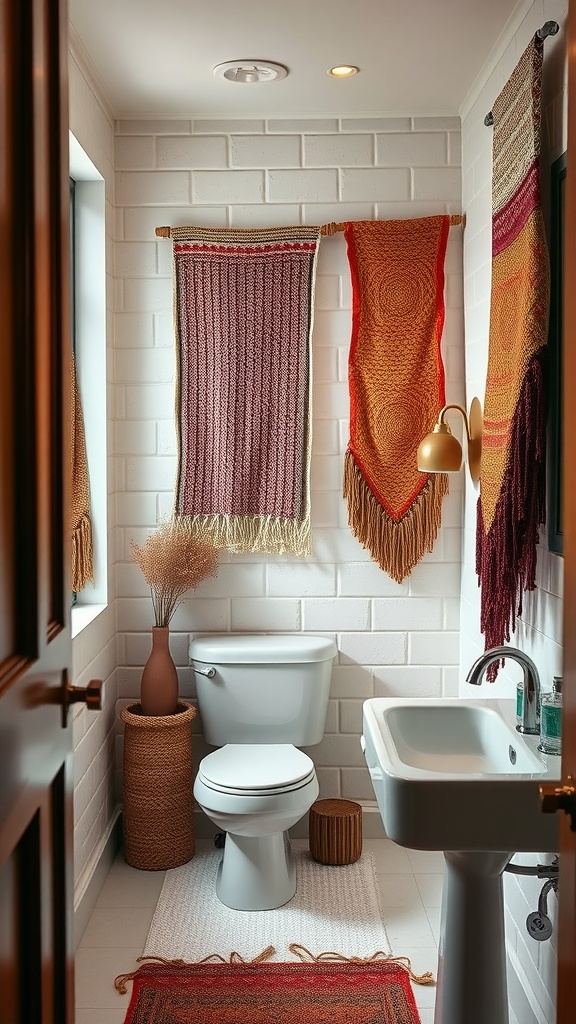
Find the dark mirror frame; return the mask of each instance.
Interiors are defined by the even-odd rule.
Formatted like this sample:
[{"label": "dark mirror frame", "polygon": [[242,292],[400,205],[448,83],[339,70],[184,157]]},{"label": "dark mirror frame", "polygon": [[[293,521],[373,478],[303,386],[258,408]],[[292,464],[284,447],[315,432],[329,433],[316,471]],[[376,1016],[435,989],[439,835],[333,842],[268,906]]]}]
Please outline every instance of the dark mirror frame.
[{"label": "dark mirror frame", "polygon": [[548,550],[563,555],[562,498],[562,336],[564,212],[566,169],[567,163],[565,152],[551,165],[550,224],[549,244],[551,280],[549,329],[548,445],[548,514]]}]

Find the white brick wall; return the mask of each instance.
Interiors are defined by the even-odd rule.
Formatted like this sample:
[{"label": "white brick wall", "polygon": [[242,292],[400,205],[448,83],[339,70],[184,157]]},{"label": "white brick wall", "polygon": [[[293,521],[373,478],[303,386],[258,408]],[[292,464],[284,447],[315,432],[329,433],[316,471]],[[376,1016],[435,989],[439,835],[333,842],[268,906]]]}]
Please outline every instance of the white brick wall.
[{"label": "white brick wall", "polygon": [[[566,0],[539,0],[532,4],[516,34],[509,41],[462,117],[462,156],[463,204],[467,219],[464,237],[464,289],[466,312],[466,387],[468,404],[475,394],[483,401],[487,361],[491,266],[491,129],[484,125],[484,118],[534,32],[548,19],[564,25],[567,8]],[[539,667],[544,688],[550,688],[553,675],[562,673],[562,559],[548,551],[546,532],[542,531],[538,556],[538,589],[525,602],[525,609],[511,642],[531,655]],[[553,1022],[556,981],[555,942],[537,943],[528,935],[525,924],[527,914],[536,909],[542,882],[508,875],[505,880],[507,941],[514,963],[518,963],[543,1013],[542,1019]],[[544,189],[551,162],[565,150],[564,51],[565,42],[563,32],[544,43],[543,138],[542,164]],[[465,518],[462,577],[460,664],[466,670],[485,647],[479,631],[479,594],[475,569],[475,517],[478,492],[466,477]],[[490,689],[490,696],[511,696],[522,673],[511,662]],[[483,697],[487,691],[484,687],[474,694],[460,674],[460,695]],[[526,1020],[526,1008],[520,1004],[515,1008],[518,1020]],[[521,863],[536,862],[539,858],[525,855],[515,858]],[[556,900],[553,894],[549,900],[550,915],[555,918]]]},{"label": "white brick wall", "polygon": [[[137,698],[141,668],[149,651],[152,608],[136,569],[130,561],[130,538],[141,541],[172,505],[176,447],[173,424],[175,359],[170,319],[172,300],[171,244],[154,236],[156,225],[196,224],[250,226],[417,216],[460,211],[459,119],[397,119],[226,121],[169,122],[121,122],[116,125],[117,200],[115,376],[118,414],[115,425],[120,547],[118,570],[119,698]],[[325,740],[312,750],[323,795],[374,800],[359,744],[362,699],[377,694],[453,694],[454,682],[449,667],[457,662],[461,524],[461,481],[456,480],[445,503],[445,521],[436,548],[401,586],[380,570],[350,533],[342,490],[343,457],[348,438],[347,362],[351,329],[351,291],[344,239],[341,234],[321,240],[316,286],[313,355],[313,452],[311,476],[314,556],[306,558],[224,554],[217,579],[207,581],[180,607],[173,621],[172,650],[177,660],[183,696],[194,696],[193,679],[187,664],[188,633],[210,630],[317,631],[335,638],[339,650]],[[447,261],[447,318],[443,345],[450,401],[462,400],[464,367],[461,228],[451,231]],[[199,737],[196,756],[204,751]]]},{"label": "white brick wall", "polygon": [[[171,512],[175,452],[174,383],[170,242],[155,239],[154,228],[163,223],[238,227],[416,216],[461,211],[461,186],[467,216],[464,282],[462,278],[460,229],[451,230],[446,264],[447,319],[443,346],[449,402],[464,400],[463,321],[466,302],[466,391],[483,397],[486,367],[490,277],[490,135],[482,120],[533,31],[549,17],[564,22],[566,0],[537,0],[465,112],[461,150],[459,118],[387,118],[122,121],[113,140],[108,113],[73,62],[71,66],[72,129],[107,181],[110,238],[117,237],[109,293],[114,296],[114,351],[110,350],[110,567],[115,607],[82,635],[74,650],[76,682],[97,674],[107,678],[105,714],[91,719],[84,710],[75,718],[77,891],[89,873],[114,816],[116,798],[111,783],[112,746],[117,720],[115,697],[123,704],[137,698],[142,667],[150,647],[151,606],[146,586],[130,558],[130,538],[142,541],[160,517]],[[348,437],[347,355],[350,335],[350,286],[344,243],[341,235],[322,239],[318,270],[314,339],[314,432],[312,473],[313,559],[223,555],[219,578],[207,582],[177,610],[171,641],[184,696],[195,695],[187,657],[189,633],[229,629],[318,630],[335,638],[338,647],[325,740],[310,751],[317,764],[323,794],[372,801],[373,793],[358,745],[362,700],[374,695],[455,696],[462,686],[458,662],[466,668],[481,649],[474,558],[473,515],[476,497],[467,477],[455,479],[443,509],[443,526],[434,550],[401,586],[382,573],[351,535],[341,491],[341,464]],[[543,542],[539,567],[540,587],[518,629],[517,644],[532,652],[547,679],[561,667],[561,560],[549,555]],[[536,884],[516,877],[506,879],[508,941],[549,1020],[553,1020],[555,941],[535,946],[524,931],[524,917],[537,897]],[[563,150],[562,82],[556,79],[547,86],[545,121],[551,159]],[[547,62],[561,79],[562,61],[549,61],[559,38],[545,42]],[[514,683],[504,677],[497,686],[509,693]],[[197,737],[197,757],[203,754],[203,741]],[[466,509],[462,532],[463,486]],[[122,749],[116,738],[117,766]]]},{"label": "white brick wall", "polygon": [[[116,716],[116,624],[114,602],[116,501],[113,470],[114,440],[111,418],[114,407],[113,382],[108,371],[108,395],[103,397],[108,407],[108,479],[92,481],[92,487],[105,488],[108,496],[108,568],[109,606],[72,641],[72,679],[75,685],[85,685],[93,678],[103,679],[103,710],[96,714],[77,704],[73,710],[74,779],[74,865],[76,906],[85,893],[117,815],[118,809],[114,754],[117,725]],[[113,308],[114,284],[113,278],[114,206],[114,143],[112,123],[103,106],[97,99],[73,55],[70,61],[70,129],[105,180],[107,261],[106,272],[107,314],[107,337],[102,338],[102,345],[106,345],[108,367],[112,364]]]}]

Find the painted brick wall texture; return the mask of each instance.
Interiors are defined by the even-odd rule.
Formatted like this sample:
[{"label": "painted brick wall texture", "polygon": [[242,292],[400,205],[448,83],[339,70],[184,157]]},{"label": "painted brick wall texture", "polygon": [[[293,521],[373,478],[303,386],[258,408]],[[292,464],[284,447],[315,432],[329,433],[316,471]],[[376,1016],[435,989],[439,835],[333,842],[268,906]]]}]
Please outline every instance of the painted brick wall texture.
[{"label": "painted brick wall texture", "polygon": [[[106,715],[98,726],[83,710],[75,720],[76,889],[88,877],[116,812],[113,749],[116,745],[116,779],[122,751],[115,729],[118,707],[137,698],[142,667],[150,650],[151,603],[146,585],[130,557],[130,539],[142,542],[159,518],[171,513],[176,462],[174,419],[174,355],[170,243],[154,237],[157,224],[242,227],[420,216],[466,209],[465,274],[463,279],[461,230],[451,229],[446,265],[447,316],[443,342],[448,401],[461,402],[484,392],[490,276],[489,198],[490,140],[482,120],[530,35],[544,20],[561,15],[562,0],[535,2],[517,35],[464,118],[461,144],[460,121],[455,118],[207,120],[122,121],[113,129],[82,75],[72,66],[72,129],[105,177],[109,212],[109,514],[110,610],[75,641],[75,682],[89,676],[95,661],[107,679]],[[310,751],[318,768],[322,796],[372,801],[373,794],[359,746],[362,700],[374,695],[457,696],[462,689],[460,664],[466,669],[480,649],[472,522],[476,497],[464,473],[452,479],[437,544],[401,586],[386,576],[351,535],[341,493],[343,456],[348,438],[347,361],[351,321],[350,283],[343,236],[322,239],[317,278],[314,337],[312,500],[314,555],[308,560],[223,555],[218,578],[204,583],[179,609],[173,622],[172,647],[184,697],[195,697],[187,653],[190,633],[215,630],[316,631],[334,638],[338,647],[325,740]],[[539,563],[539,588],[529,605],[517,642],[532,652],[546,676],[559,671],[562,580],[560,560],[544,553]],[[524,918],[534,904],[534,884],[507,878],[507,941],[537,991],[538,1001],[553,1021],[555,943],[534,944],[525,933]],[[551,97],[545,121],[561,153],[561,83]],[[502,678],[502,692],[511,693],[515,680]],[[197,758],[206,750],[197,735]],[[464,351],[464,295],[467,309]]]},{"label": "painted brick wall texture", "polygon": [[[174,345],[171,323],[172,289],[170,241],[155,239],[155,225],[203,224],[241,227],[382,218],[399,218],[460,211],[460,119],[410,121],[358,120],[346,127],[337,121],[194,122],[176,135],[172,122],[118,122],[115,141],[117,226],[116,272],[119,277],[115,327],[115,375],[120,413],[116,420],[116,463],[123,507],[118,566],[119,698],[137,698],[141,668],[149,652],[151,607],[146,585],[130,559],[130,539],[143,540],[158,517],[171,511],[176,463],[174,419]],[[351,327],[351,291],[344,240],[341,234],[321,240],[317,277],[313,347],[313,449],[311,479],[314,554],[308,558],[224,554],[217,579],[205,582],[175,613],[172,641],[184,696],[194,697],[194,681],[187,663],[188,634],[211,630],[317,632],[335,638],[339,653],[334,672],[326,739],[311,751],[317,767],[322,796],[372,800],[373,793],[359,744],[362,699],[374,695],[451,695],[457,692],[462,482],[457,477],[445,502],[443,525],[436,546],[401,586],[378,568],[349,531],[342,489],[343,456],[348,438],[347,362]],[[462,231],[452,228],[447,259],[447,313],[443,347],[450,401],[461,401],[463,380]],[[146,504],[148,520],[138,512],[140,500]],[[198,757],[205,751],[198,737]]]}]

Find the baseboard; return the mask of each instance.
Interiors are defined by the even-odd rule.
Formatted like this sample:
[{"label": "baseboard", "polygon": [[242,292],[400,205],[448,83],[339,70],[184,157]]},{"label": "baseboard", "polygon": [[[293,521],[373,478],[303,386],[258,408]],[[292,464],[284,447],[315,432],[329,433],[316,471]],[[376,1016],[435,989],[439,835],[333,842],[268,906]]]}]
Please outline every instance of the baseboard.
[{"label": "baseboard", "polygon": [[547,1016],[541,1006],[530,984],[530,980],[523,968],[514,950],[510,948],[507,952],[507,976],[508,1000],[510,1009],[521,1024],[555,1024]]},{"label": "baseboard", "polygon": [[75,948],[77,949],[99,896],[101,890],[114,860],[121,846],[122,840],[121,809],[118,807],[108,829],[75,886],[74,928]]},{"label": "baseboard", "polygon": [[[358,801],[362,807],[362,833],[363,839],[380,839],[385,838],[385,834],[381,816],[376,801],[373,803],[362,801]],[[290,830],[290,834],[293,838],[308,839],[308,815],[306,815]]]},{"label": "baseboard", "polygon": [[363,809],[362,820],[363,838],[368,839],[382,839],[386,838],[381,815],[376,800],[374,803],[362,802]]},{"label": "baseboard", "polygon": [[[382,820],[378,807],[376,803],[362,802],[362,833],[364,839],[385,838]],[[198,839],[210,839],[216,834],[216,828],[207,817],[204,812],[197,808],[194,817],[195,834]],[[290,830],[290,836],[294,839],[308,839],[308,813]]]}]

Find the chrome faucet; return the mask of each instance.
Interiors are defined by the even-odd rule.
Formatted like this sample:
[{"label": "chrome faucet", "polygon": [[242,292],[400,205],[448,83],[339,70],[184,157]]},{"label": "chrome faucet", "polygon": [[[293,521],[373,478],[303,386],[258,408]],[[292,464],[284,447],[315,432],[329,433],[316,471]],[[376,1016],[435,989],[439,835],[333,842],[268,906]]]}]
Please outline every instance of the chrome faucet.
[{"label": "chrome faucet", "polygon": [[503,646],[492,648],[486,651],[474,662],[467,675],[466,681],[474,685],[480,685],[485,671],[494,661],[506,658],[514,660],[522,666],[523,672],[523,687],[522,724],[516,726],[517,730],[522,733],[532,735],[539,735],[538,713],[540,705],[540,680],[537,668],[531,658],[519,649]]}]

